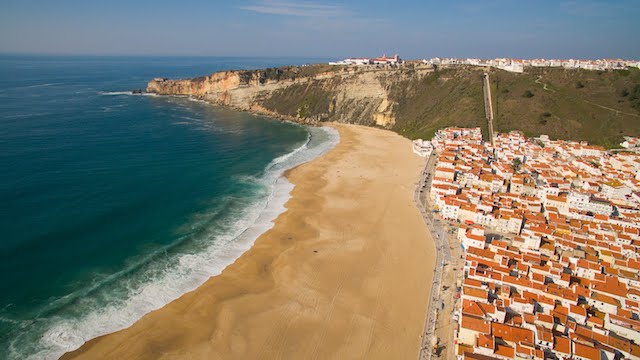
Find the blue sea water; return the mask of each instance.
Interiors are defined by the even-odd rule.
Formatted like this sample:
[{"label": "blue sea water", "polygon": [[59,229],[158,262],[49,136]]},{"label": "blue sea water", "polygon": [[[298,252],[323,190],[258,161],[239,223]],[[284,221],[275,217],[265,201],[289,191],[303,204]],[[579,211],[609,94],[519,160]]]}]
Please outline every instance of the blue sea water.
[{"label": "blue sea water", "polygon": [[271,221],[282,211],[292,185],[280,176],[284,170],[319,155],[334,144],[338,135],[327,130],[306,127],[221,108],[184,98],[133,95],[127,91],[144,87],[149,79],[157,76],[180,78],[197,76],[225,69],[256,68],[310,62],[314,59],[64,57],[2,56],[0,65],[0,359],[56,358],[90,339],[128,326],[146,313],[160,307],[215,275],[250,247],[256,237],[271,226]]}]

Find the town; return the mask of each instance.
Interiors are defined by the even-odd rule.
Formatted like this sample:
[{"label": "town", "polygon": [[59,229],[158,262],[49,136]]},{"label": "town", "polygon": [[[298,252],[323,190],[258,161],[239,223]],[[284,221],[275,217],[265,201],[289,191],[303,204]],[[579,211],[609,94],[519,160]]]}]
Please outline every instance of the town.
[{"label": "town", "polygon": [[[492,142],[483,141],[481,128],[446,128],[438,131],[430,141],[415,140],[413,144],[414,153],[431,159],[426,173],[430,174],[426,208],[448,227],[451,244],[458,243],[462,257],[457,273],[455,302],[450,313],[438,312],[438,324],[454,321],[455,326],[448,343],[450,358],[465,359],[640,359],[640,261],[638,257],[640,242],[640,158],[637,138],[626,137],[621,149],[610,151],[583,142],[552,140],[546,135],[528,139],[519,132],[495,135]],[[459,266],[454,262],[441,267]],[[439,344],[434,340],[434,353]]]},{"label": "town", "polygon": [[343,60],[334,62],[329,62],[329,65],[384,65],[397,66],[416,62],[433,66],[450,66],[463,65],[485,67],[492,67],[511,72],[522,73],[526,67],[578,69],[605,71],[603,70],[622,70],[631,67],[635,67],[640,68],[640,60],[606,59],[591,60],[577,59],[520,59],[502,58],[490,59],[468,58],[440,58],[438,57],[416,61],[410,60],[404,61],[397,55],[390,57],[383,55],[382,57],[374,58],[347,58]]},{"label": "town", "polygon": [[571,59],[514,59],[506,58],[486,59],[468,58],[464,59],[448,58],[436,58],[438,57],[427,60],[423,60],[423,63],[434,65],[466,65],[486,67],[493,67],[512,72],[523,72],[525,67],[539,67],[592,70],[597,70],[601,71],[608,70],[622,70],[631,67],[640,67],[640,60],[608,59],[589,60]]}]

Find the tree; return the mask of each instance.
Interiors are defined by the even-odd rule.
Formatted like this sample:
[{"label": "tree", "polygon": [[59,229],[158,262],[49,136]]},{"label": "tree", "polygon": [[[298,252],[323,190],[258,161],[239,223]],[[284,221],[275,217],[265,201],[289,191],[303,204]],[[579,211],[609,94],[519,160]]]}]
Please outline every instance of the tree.
[{"label": "tree", "polygon": [[511,166],[514,171],[514,172],[518,172],[520,170],[522,166],[522,162],[520,158],[514,158],[512,162]]},{"label": "tree", "polygon": [[523,97],[528,98],[533,98],[531,97],[535,96],[531,90],[526,90],[523,95]]},{"label": "tree", "polygon": [[576,81],[575,84],[575,88],[578,89],[584,88],[584,84],[580,81]]}]

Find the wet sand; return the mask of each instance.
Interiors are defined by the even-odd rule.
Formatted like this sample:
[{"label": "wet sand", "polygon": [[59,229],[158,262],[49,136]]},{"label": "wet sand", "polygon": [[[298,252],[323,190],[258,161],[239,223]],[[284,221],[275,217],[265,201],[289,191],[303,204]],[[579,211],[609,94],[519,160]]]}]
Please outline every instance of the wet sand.
[{"label": "wet sand", "polygon": [[341,142],[325,155],[288,172],[287,177],[296,186],[286,206],[288,210],[277,218],[275,226],[257,239],[254,246],[218,276],[213,277],[196,290],[145,316],[129,328],[90,341],[74,352],[66,354],[63,359],[391,359],[415,359],[418,354],[435,257],[433,242],[413,201],[413,193],[425,160],[412,154],[410,141],[392,132],[353,125],[333,125],[340,131]]}]

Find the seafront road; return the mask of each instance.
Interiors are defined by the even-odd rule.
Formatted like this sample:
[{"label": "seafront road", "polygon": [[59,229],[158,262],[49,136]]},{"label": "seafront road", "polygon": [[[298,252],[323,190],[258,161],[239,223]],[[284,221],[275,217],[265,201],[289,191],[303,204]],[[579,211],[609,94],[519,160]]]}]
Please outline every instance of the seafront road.
[{"label": "seafront road", "polygon": [[[419,354],[419,360],[427,360],[433,357],[455,358],[454,350],[455,346],[454,330],[456,321],[452,317],[458,305],[457,288],[457,280],[463,280],[464,255],[454,235],[450,237],[446,230],[453,230],[458,227],[453,226],[449,227],[444,221],[434,218],[434,210],[431,206],[428,194],[430,190],[432,180],[431,176],[434,172],[437,155],[434,150],[427,161],[415,191],[414,200],[434,241],[437,252],[429,303],[425,316],[425,321]],[[488,73],[483,73],[483,97],[486,117],[488,124],[489,140],[494,147],[494,115],[492,103],[491,86]],[[433,348],[433,340],[436,336],[438,340],[437,349]]]},{"label": "seafront road", "polygon": [[434,219],[432,211],[426,199],[426,194],[429,190],[431,185],[431,174],[437,157],[432,152],[422,173],[414,194],[414,198],[416,205],[420,211],[424,221],[428,228],[434,241],[437,252],[432,285],[430,293],[430,297],[425,317],[425,323],[422,335],[421,347],[419,353],[419,360],[427,360],[432,358],[433,354],[433,349],[432,342],[435,335],[436,337],[436,327],[438,315],[438,308],[442,306],[442,301],[447,301],[441,297],[443,289],[443,275],[445,264],[451,262],[451,254],[444,227],[442,223],[438,220]]}]

